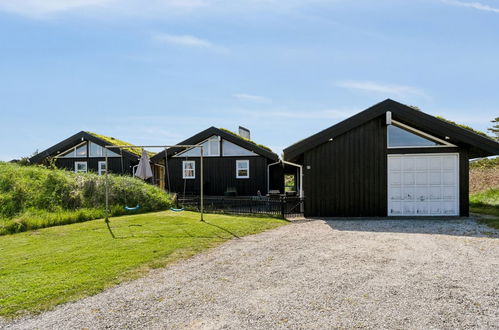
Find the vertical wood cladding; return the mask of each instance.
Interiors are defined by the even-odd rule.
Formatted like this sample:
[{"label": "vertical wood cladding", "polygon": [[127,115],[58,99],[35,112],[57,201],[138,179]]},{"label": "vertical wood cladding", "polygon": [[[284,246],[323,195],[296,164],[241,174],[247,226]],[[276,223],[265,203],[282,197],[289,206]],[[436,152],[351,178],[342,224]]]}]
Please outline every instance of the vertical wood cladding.
[{"label": "vertical wood cladding", "polygon": [[310,216],[387,216],[387,162],[386,139],[386,126],[384,116],[380,116],[337,137],[333,140],[322,144],[304,153],[304,186],[306,202],[305,215]]},{"label": "vertical wood cladding", "polygon": [[[75,170],[75,162],[87,162],[87,168],[88,172],[93,172],[98,173],[98,161],[105,161],[105,157],[95,157],[87,158],[81,157],[83,158],[57,158],[55,165],[59,168],[68,170],[73,171]],[[138,164],[138,159],[137,161],[133,161],[128,158],[123,157],[123,171],[122,168],[122,163],[121,158],[117,157],[108,158],[108,164],[110,173],[131,175],[132,171],[132,167]]]},{"label": "vertical wood cladding", "polygon": [[[248,157],[204,157],[204,193],[207,195],[223,195],[229,189],[235,189],[240,196],[252,196],[257,195],[257,191],[260,191],[262,195],[267,194],[267,168],[268,160],[264,157],[254,156]],[[170,180],[170,188],[172,192],[183,194],[185,184],[186,195],[200,194],[200,159],[197,157],[173,157],[168,159],[168,169]],[[249,160],[250,173],[250,177],[246,179],[236,179],[236,160]],[[195,179],[188,179],[184,180],[182,177],[182,161],[191,160],[195,161],[195,170],[196,174]],[[166,186],[168,189],[168,182]]]}]

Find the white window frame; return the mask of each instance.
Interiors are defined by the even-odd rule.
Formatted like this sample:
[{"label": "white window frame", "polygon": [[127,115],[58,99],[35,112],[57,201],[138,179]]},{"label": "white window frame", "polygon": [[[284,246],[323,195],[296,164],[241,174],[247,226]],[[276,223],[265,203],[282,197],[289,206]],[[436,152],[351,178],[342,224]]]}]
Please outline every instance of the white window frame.
[{"label": "white window frame", "polygon": [[[102,175],[106,173],[107,167],[106,161],[99,161],[98,164],[98,175]],[[106,168],[102,169],[101,166],[102,164],[105,165]]]},{"label": "white window frame", "polygon": [[[195,179],[196,177],[196,165],[195,161],[191,160],[187,160],[189,161],[182,161],[182,178],[185,179]],[[192,170],[190,169],[186,169],[186,165],[188,164],[192,164],[193,165],[192,167],[193,175],[191,176],[186,176],[186,170]]]},{"label": "white window frame", "polygon": [[[88,162],[86,161],[75,161],[74,164],[75,165],[74,168],[75,173],[87,173],[88,171]],[[83,171],[79,171],[78,169],[78,165],[81,165],[79,164],[84,164],[85,166],[85,170]]]},{"label": "white window frame", "polygon": [[[236,160],[236,178],[239,179],[249,179],[250,177],[250,167],[249,160]],[[246,164],[247,174],[246,176],[240,176],[239,173],[239,165],[240,163],[244,163]]]},{"label": "white window frame", "polygon": [[398,127],[419,136],[435,142],[441,143],[440,145],[428,146],[390,146],[389,135],[389,129],[386,130],[387,142],[387,149],[398,149],[421,148],[432,148],[453,147],[457,147],[457,146],[446,141],[438,138],[427,133],[421,131],[410,126],[404,124],[395,120],[391,119],[391,125]]}]

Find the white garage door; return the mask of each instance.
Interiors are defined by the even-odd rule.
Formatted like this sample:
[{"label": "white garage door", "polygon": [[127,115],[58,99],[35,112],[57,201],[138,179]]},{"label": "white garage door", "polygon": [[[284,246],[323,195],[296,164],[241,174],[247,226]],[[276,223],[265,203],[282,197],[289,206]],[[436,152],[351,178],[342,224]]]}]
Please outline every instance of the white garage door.
[{"label": "white garage door", "polygon": [[455,216],[459,215],[459,197],[458,154],[416,154],[412,155],[388,155],[388,216]]}]

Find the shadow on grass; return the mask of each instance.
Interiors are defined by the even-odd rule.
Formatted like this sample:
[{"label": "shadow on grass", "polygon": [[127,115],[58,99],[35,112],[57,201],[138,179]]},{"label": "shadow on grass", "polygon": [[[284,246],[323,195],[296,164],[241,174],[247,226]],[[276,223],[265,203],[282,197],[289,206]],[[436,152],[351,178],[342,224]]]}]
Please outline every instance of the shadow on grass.
[{"label": "shadow on grass", "polygon": [[[185,232],[185,235],[164,235],[159,233],[151,235],[136,235],[132,232],[131,227],[143,227],[143,225],[135,224],[127,225],[130,232],[130,236],[117,236],[110,225],[110,221],[105,221],[108,230],[110,234],[113,239],[120,239],[143,238],[193,238],[208,239],[217,238],[224,239],[228,238],[223,236],[216,234],[218,233],[213,233],[213,236],[206,236],[208,235],[202,236],[193,234],[181,226],[179,226],[181,231]],[[238,235],[221,226],[204,221],[200,222],[209,225],[215,227],[229,234],[233,237],[240,239]]]},{"label": "shadow on grass", "polygon": [[230,231],[227,229],[215,224],[210,223],[205,220],[201,221],[206,224],[217,228],[222,230],[227,233],[238,239],[240,239],[240,237],[234,233]]}]

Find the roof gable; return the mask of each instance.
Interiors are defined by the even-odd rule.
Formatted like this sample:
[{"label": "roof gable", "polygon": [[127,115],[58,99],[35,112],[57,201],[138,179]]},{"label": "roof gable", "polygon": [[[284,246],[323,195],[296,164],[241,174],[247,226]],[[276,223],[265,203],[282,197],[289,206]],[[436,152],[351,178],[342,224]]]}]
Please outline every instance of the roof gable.
[{"label": "roof gable", "polygon": [[[99,145],[103,147],[109,145],[118,145],[118,142],[124,145],[133,145],[123,141],[101,135],[94,133],[84,131],[80,131],[72,136],[37,154],[30,158],[30,162],[35,163],[41,162],[44,158],[56,156],[58,152],[62,152],[66,150],[72,146],[83,140],[90,141]],[[141,150],[137,148],[126,148],[128,149],[123,149],[123,156],[134,159],[141,155]],[[130,152],[134,149],[137,149],[137,152]],[[115,152],[120,153],[119,151],[114,150]]]},{"label": "roof gable", "polygon": [[392,112],[393,118],[420,130],[436,136],[444,138],[448,136],[451,142],[457,145],[466,145],[470,146],[470,154],[474,157],[490,156],[499,154],[499,143],[493,140],[477,134],[473,132],[437,118],[390,99],[387,99],[357,114],[290,146],[284,150],[285,159],[290,160],[295,160],[306,151],[316,147],[321,144],[373,119],[384,114],[388,111]]},{"label": "roof gable", "polygon": [[[268,158],[272,160],[276,160],[279,158],[278,155],[269,150],[265,147],[257,144],[234,133],[224,129],[220,129],[215,127],[211,127],[185,140],[178,143],[180,145],[194,145],[202,142],[212,136],[217,135],[224,139],[252,152],[256,153],[258,155]],[[168,154],[168,158],[184,150],[186,148],[178,148],[172,147],[167,150]],[[163,159],[165,156],[164,151],[163,151],[152,157],[152,161],[157,161]]]}]

